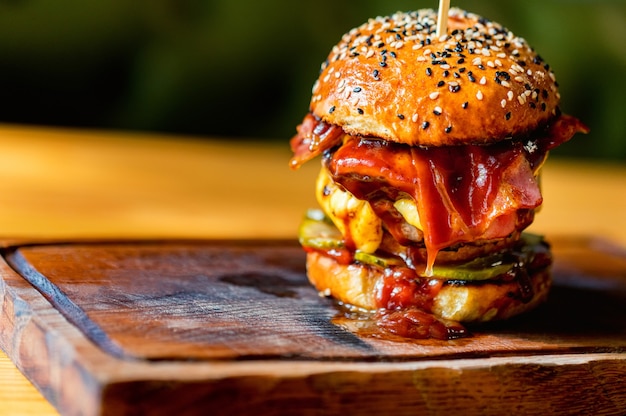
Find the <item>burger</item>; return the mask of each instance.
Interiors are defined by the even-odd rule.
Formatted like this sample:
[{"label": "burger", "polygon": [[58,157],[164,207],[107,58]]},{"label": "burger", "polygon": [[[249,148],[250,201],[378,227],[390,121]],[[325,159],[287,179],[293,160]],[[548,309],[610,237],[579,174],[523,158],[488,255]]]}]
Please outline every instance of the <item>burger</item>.
[{"label": "burger", "polygon": [[290,143],[293,154],[290,164],[292,170],[319,156],[322,162],[315,189],[320,209],[309,209],[299,229],[299,241],[307,253],[307,276],[318,292],[352,308],[374,313],[381,329],[406,337],[451,339],[469,334],[464,323],[504,320],[534,308],[546,299],[551,283],[550,269],[552,261],[550,247],[542,237],[525,232],[541,204],[540,173],[549,151],[587,129],[583,122],[560,111],[558,85],[550,66],[524,41],[499,24],[458,8],[449,9],[446,34],[436,35],[437,11],[427,9],[374,18],[345,34],[321,66],[321,71],[312,88],[311,106]]}]

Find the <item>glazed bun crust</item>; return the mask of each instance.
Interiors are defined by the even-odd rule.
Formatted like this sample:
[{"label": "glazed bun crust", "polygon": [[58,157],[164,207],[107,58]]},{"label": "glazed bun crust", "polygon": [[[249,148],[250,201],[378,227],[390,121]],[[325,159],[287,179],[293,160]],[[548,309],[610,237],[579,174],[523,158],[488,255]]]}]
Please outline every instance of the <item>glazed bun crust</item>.
[{"label": "glazed bun crust", "polygon": [[[535,296],[528,302],[524,303],[515,295],[521,290],[516,282],[457,286],[445,284],[433,301],[432,313],[438,317],[465,323],[504,320],[531,310],[546,300],[551,284],[551,274],[547,267],[530,277]],[[376,268],[356,263],[348,265],[339,264],[333,259],[316,252],[309,252],[307,256],[307,272],[309,280],[319,292],[332,297],[344,303],[372,311],[378,309],[376,302],[376,286],[382,284],[383,275]]]},{"label": "glazed bun crust", "polygon": [[449,14],[447,35],[437,39],[435,33],[437,14],[434,10],[422,10],[373,19],[343,36],[322,65],[322,71],[313,88],[310,110],[327,123],[339,125],[349,134],[375,137],[410,145],[435,146],[491,143],[511,137],[523,136],[547,123],[558,113],[559,95],[554,76],[550,69],[526,42],[498,24],[453,7]]}]

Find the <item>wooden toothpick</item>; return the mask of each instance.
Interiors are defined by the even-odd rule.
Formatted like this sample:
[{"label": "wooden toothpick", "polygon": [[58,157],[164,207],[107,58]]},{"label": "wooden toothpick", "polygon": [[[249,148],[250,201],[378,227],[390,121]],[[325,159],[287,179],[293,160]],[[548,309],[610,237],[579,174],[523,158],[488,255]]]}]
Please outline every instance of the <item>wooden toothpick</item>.
[{"label": "wooden toothpick", "polygon": [[437,38],[439,38],[447,34],[447,29],[448,15],[450,4],[450,0],[440,0],[439,5],[437,26],[436,30],[436,34]]}]

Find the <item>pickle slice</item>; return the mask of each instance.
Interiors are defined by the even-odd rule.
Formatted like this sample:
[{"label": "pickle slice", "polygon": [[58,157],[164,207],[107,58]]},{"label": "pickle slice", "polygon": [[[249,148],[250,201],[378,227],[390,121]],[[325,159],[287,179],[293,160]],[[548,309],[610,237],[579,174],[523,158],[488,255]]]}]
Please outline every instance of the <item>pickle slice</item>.
[{"label": "pickle slice", "polygon": [[344,243],[343,238],[340,232],[324,214],[323,211],[315,209],[309,209],[299,227],[299,241],[302,246],[323,250],[337,248],[344,248]]},{"label": "pickle slice", "polygon": [[373,254],[360,251],[356,251],[354,255],[354,259],[362,263],[367,264],[378,266],[384,268],[392,266],[399,266],[406,265],[402,259],[395,257],[382,256],[378,254]]},{"label": "pickle slice", "polygon": [[453,280],[476,281],[492,279],[511,270],[514,266],[514,263],[497,263],[487,267],[477,268],[472,267],[467,264],[444,266],[433,266],[433,276],[431,277],[445,280]]}]

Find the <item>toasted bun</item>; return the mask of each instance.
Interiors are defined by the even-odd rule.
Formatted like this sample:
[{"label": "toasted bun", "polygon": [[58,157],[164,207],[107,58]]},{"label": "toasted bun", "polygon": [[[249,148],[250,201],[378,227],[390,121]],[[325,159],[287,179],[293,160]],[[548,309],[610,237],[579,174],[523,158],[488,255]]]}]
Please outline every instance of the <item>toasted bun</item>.
[{"label": "toasted bun", "polygon": [[[460,322],[481,322],[506,319],[530,310],[546,300],[551,284],[551,278],[549,267],[531,275],[531,279],[534,295],[529,302],[523,303],[516,294],[520,291],[518,283],[484,283],[476,285],[468,284],[460,286],[444,285],[434,300],[431,312],[438,317]],[[373,267],[356,263],[348,265],[339,264],[333,259],[315,252],[307,254],[307,271],[310,282],[317,288],[319,292],[332,297],[344,303],[369,310],[378,309],[375,298],[377,287],[382,285],[383,274]]]},{"label": "toasted bun", "polygon": [[347,133],[372,136],[410,145],[435,146],[475,143],[484,144],[525,134],[548,122],[558,112],[559,94],[553,73],[526,42],[498,24],[453,7],[449,13],[447,35],[437,39],[435,33],[437,14],[434,10],[422,10],[373,19],[346,34],[322,65],[322,71],[313,88],[310,110],[324,121],[341,126]]}]

